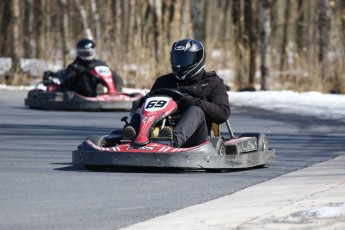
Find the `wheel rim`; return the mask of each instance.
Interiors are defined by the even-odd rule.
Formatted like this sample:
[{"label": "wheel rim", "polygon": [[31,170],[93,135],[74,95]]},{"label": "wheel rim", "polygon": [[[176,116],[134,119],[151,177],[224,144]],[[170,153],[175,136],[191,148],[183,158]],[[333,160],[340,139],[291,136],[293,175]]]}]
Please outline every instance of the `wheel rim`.
[{"label": "wheel rim", "polygon": [[225,155],[225,146],[222,145],[219,150],[219,155]]}]

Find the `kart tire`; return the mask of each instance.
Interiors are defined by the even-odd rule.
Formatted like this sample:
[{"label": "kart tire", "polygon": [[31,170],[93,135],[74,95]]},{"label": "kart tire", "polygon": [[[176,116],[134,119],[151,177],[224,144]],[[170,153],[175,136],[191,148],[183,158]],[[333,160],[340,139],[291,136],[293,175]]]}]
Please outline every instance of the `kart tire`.
[{"label": "kart tire", "polygon": [[206,172],[211,173],[220,173],[224,170],[222,169],[205,169]]},{"label": "kart tire", "polygon": [[93,171],[98,171],[102,169],[102,166],[96,165],[84,165],[84,167],[86,170]]},{"label": "kart tire", "polygon": [[[213,145],[216,151],[219,155],[226,155],[226,150],[224,142],[221,138],[209,138],[209,140]],[[223,171],[223,169],[219,168],[208,168],[210,169],[205,169],[206,172],[213,173],[219,173]]]},{"label": "kart tire", "polygon": [[216,150],[219,155],[226,155],[226,150],[224,142],[221,138],[211,138],[209,139],[211,143],[212,143]]},{"label": "kart tire", "polygon": [[41,89],[32,89],[34,90],[30,90],[28,93],[27,98],[32,99],[32,98],[36,98],[38,93],[45,92]]},{"label": "kart tire", "polygon": [[[257,150],[260,151],[265,151],[269,149],[269,147],[267,137],[265,134],[259,133],[244,133],[240,136],[243,137],[256,137],[257,139]],[[266,165],[264,164],[254,167],[257,168],[262,168]]]},{"label": "kart tire", "polygon": [[102,147],[106,146],[106,141],[104,137],[105,136],[101,136],[93,135],[91,136],[89,136],[85,139],[88,140],[89,140],[94,144],[98,146]]}]

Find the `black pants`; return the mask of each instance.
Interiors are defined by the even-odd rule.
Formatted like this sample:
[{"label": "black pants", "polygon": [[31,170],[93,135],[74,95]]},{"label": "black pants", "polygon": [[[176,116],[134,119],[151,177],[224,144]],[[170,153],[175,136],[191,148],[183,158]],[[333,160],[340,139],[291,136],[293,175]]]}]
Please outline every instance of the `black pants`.
[{"label": "black pants", "polygon": [[[177,147],[188,147],[200,144],[205,141],[208,136],[208,130],[205,118],[205,115],[201,108],[197,106],[193,106],[188,109],[182,113],[181,117],[177,124],[173,130],[173,135],[176,143],[175,143]],[[140,114],[134,114],[131,119],[130,124],[138,133],[140,125]]]},{"label": "black pants", "polygon": [[173,135],[175,139],[176,143],[178,147],[187,147],[202,144],[208,136],[208,131],[204,113],[199,106],[193,106],[184,111],[179,121],[173,131]]},{"label": "black pants", "polygon": [[84,96],[90,97],[94,97],[97,95],[96,91],[96,87],[97,83],[94,77],[86,75],[81,75],[79,78],[79,80],[75,88],[75,91],[80,94]]}]

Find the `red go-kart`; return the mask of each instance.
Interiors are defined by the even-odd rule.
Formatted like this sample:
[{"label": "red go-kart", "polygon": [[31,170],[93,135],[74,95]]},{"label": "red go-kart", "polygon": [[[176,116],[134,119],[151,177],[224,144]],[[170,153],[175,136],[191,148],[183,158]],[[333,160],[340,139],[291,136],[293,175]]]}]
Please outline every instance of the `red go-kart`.
[{"label": "red go-kart", "polygon": [[122,140],[122,129],[114,131],[108,135],[96,136],[88,136],[78,147],[78,149],[72,152],[72,161],[74,165],[81,165],[90,170],[96,170],[108,168],[162,168],[196,170],[204,170],[213,172],[217,172],[228,169],[241,169],[246,168],[261,167],[268,163],[273,161],[275,157],[275,150],[269,148],[267,138],[264,134],[258,133],[245,133],[237,137],[233,134],[229,122],[226,123],[228,134],[221,135],[219,125],[214,124],[208,138],[202,144],[195,146],[187,146],[180,148],[173,147],[171,138],[167,137],[159,137],[160,130],[166,126],[174,126],[176,115],[178,115],[178,109],[174,98],[185,96],[177,91],[170,89],[161,89],[149,93],[145,101],[142,106],[140,130],[134,141]]},{"label": "red go-kart", "polygon": [[88,73],[94,77],[98,78],[100,83],[97,86],[97,95],[94,97],[87,97],[72,91],[65,90],[65,70],[61,70],[57,72],[46,71],[43,75],[43,84],[46,89],[44,90],[39,87],[29,91],[24,104],[30,108],[52,110],[131,110],[133,101],[136,101],[143,96],[141,93],[131,93],[133,94],[120,93],[122,84],[116,84],[119,79],[114,77],[112,72],[108,66],[96,66]]}]

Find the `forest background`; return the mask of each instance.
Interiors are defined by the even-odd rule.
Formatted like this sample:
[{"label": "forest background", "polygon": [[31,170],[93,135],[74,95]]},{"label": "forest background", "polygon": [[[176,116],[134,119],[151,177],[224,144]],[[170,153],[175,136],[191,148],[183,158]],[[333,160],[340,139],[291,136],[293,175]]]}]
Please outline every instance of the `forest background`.
[{"label": "forest background", "polygon": [[0,76],[0,83],[10,85],[29,84],[33,77],[27,72],[23,71],[21,63],[25,59],[45,60],[65,67],[75,59],[75,43],[81,38],[87,37],[95,40],[98,57],[106,62],[123,77],[127,87],[150,88],[156,77],[170,71],[170,51],[172,43],[182,38],[194,38],[203,42],[206,49],[206,70],[217,70],[233,91],[254,89],[266,90],[318,91],[322,92],[345,93],[345,0],[340,0],[0,0],[0,58],[11,58],[11,68]]}]

